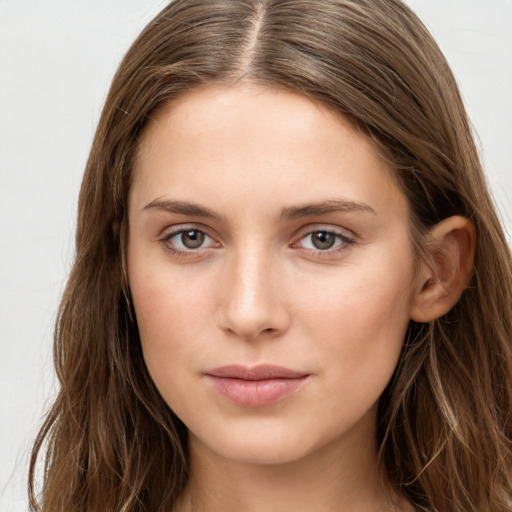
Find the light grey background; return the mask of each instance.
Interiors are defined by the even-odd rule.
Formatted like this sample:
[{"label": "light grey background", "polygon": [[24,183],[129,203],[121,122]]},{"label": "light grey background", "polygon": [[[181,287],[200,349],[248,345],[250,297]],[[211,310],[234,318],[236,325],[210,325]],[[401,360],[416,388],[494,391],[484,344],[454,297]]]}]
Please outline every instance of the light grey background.
[{"label": "light grey background", "polygon": [[[43,413],[55,390],[52,372],[51,340],[56,308],[72,261],[75,209],[81,177],[93,133],[110,80],[120,59],[139,31],[167,2],[161,0],[0,0],[0,512],[23,512],[27,510],[26,489],[26,470],[29,450]],[[512,227],[512,176],[510,170],[512,152],[512,0],[408,0],[410,4],[430,28],[451,64],[460,83],[470,115],[481,140],[481,151],[492,189],[508,230]]]}]

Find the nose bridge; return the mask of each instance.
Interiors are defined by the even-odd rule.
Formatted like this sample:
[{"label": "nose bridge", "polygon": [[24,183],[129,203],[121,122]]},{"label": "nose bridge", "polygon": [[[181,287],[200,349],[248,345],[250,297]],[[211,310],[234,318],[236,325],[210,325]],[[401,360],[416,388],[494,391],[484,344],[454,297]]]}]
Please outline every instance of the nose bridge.
[{"label": "nose bridge", "polygon": [[279,258],[269,248],[257,243],[243,245],[239,250],[235,251],[232,259],[227,266],[225,301],[223,305],[223,327],[235,333],[244,338],[251,339],[263,333],[278,333],[287,328],[288,316],[283,299],[281,276],[279,269]]}]

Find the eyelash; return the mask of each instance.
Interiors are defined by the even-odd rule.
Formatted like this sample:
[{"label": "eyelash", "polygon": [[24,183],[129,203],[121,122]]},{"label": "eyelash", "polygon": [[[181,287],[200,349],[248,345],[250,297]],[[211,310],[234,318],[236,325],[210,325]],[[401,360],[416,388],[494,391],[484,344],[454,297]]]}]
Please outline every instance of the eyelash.
[{"label": "eyelash", "polygon": [[310,254],[316,257],[329,257],[337,254],[342,251],[346,250],[350,246],[356,243],[356,239],[330,227],[328,228],[319,228],[311,230],[301,234],[290,246],[295,247],[307,238],[319,233],[335,236],[334,245],[325,249],[313,248],[303,248]]},{"label": "eyelash", "polygon": [[202,251],[214,248],[220,244],[216,243],[211,247],[185,248],[177,248],[175,243],[170,242],[175,238],[188,232],[195,232],[203,235],[214,242],[214,238],[209,235],[205,229],[202,229],[192,225],[193,226],[180,226],[175,228],[171,231],[167,232],[160,240],[168,251],[170,251],[173,255],[184,258],[198,255],[198,251],[202,250]]},{"label": "eyelash", "polygon": [[[220,246],[219,242],[215,242],[214,238],[208,234],[207,230],[206,230],[193,225],[189,226],[179,226],[166,233],[160,240],[167,250],[176,256],[184,258],[198,256],[199,251],[207,251]],[[300,242],[316,234],[320,234],[331,235],[335,237],[334,245],[325,249],[313,248],[301,248],[308,253],[316,257],[327,257],[332,256],[344,250],[349,246],[356,244],[356,239],[330,227],[326,228],[312,229],[302,233],[290,244],[290,247],[301,249]],[[175,243],[170,242],[175,238],[188,232],[194,232],[204,236],[205,240],[209,239],[214,243],[208,247],[201,246],[196,248],[177,248]]]}]

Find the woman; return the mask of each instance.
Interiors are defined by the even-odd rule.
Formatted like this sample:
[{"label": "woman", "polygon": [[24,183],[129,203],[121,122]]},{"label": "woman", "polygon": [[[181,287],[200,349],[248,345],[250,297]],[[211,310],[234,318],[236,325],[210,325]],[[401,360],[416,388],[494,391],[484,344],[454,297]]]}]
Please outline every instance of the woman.
[{"label": "woman", "polygon": [[[76,259],[62,303],[56,331],[55,356],[61,390],[34,447],[31,475],[43,443],[49,443],[41,510],[206,510],[348,510],[511,511],[511,257],[489,196],[457,85],[441,53],[420,21],[399,0],[176,1],[163,10],[144,30],[125,57],[113,81],[90,154],[79,200]],[[32,485],[32,507],[38,509]]]}]

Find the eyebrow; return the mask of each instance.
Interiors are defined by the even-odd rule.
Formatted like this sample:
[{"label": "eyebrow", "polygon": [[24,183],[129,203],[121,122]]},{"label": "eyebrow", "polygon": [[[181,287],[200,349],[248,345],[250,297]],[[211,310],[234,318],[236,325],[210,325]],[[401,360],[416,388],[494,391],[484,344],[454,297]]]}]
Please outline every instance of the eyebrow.
[{"label": "eyebrow", "polygon": [[[316,203],[286,207],[282,209],[279,216],[280,220],[292,220],[298,218],[332,213],[351,212],[363,212],[377,215],[377,213],[372,207],[365,203],[342,199],[332,199]],[[207,218],[221,221],[225,220],[223,216],[210,209],[191,202],[172,200],[165,200],[158,198],[145,205],[143,210],[163,210],[172,213]]]},{"label": "eyebrow", "polygon": [[163,210],[171,213],[180,214],[191,216],[202,217],[222,221],[223,217],[212,210],[194,203],[184,201],[172,200],[165,200],[157,198],[146,205],[143,209],[144,211],[153,210]]},{"label": "eyebrow", "polygon": [[356,212],[360,212],[369,213],[373,215],[377,215],[377,213],[372,207],[365,203],[342,199],[333,199],[317,203],[283,208],[280,215],[280,219],[293,219],[310,216],[323,215],[331,213]]}]

